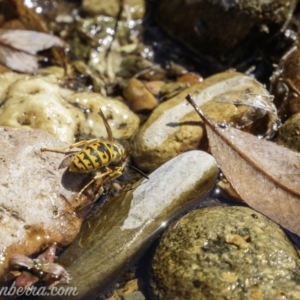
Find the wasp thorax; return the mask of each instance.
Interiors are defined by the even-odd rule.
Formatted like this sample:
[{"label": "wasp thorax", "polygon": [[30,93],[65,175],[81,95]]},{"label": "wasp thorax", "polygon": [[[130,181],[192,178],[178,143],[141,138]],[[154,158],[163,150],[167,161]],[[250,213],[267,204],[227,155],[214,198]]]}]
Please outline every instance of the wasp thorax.
[{"label": "wasp thorax", "polygon": [[126,158],[125,154],[125,150],[123,146],[124,145],[118,144],[114,144],[113,147],[113,161],[116,162],[122,161]]}]

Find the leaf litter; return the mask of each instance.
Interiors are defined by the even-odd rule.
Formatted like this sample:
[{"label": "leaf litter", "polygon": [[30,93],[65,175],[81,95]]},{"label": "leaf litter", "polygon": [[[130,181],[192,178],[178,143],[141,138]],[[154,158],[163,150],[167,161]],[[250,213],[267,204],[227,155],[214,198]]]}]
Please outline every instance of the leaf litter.
[{"label": "leaf litter", "polygon": [[195,109],[204,121],[211,151],[227,179],[241,197],[249,206],[262,213],[283,227],[300,236],[300,224],[299,220],[300,214],[300,153],[291,150],[287,148],[266,140],[261,139],[255,136],[232,127],[221,128],[211,122],[197,106],[189,94],[186,99]]},{"label": "leaf litter", "polygon": [[66,43],[59,38],[55,36],[45,33],[36,31],[28,30],[10,30],[0,29],[0,62],[10,68],[16,71],[33,73],[37,72],[38,68],[38,57],[36,56],[37,52],[50,48],[54,46],[62,47],[66,47]]}]

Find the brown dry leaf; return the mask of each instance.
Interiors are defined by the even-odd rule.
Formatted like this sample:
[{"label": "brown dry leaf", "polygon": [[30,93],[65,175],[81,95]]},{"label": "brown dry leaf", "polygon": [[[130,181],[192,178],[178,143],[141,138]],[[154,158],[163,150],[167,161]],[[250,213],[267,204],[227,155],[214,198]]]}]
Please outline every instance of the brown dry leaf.
[{"label": "brown dry leaf", "polygon": [[0,32],[0,62],[10,68],[17,71],[33,73],[37,71],[38,67],[38,58],[34,55],[39,51],[44,50],[54,46],[65,47],[66,43],[57,37],[45,33],[27,30],[6,30],[2,29]]},{"label": "brown dry leaf", "polygon": [[257,138],[257,137],[232,127],[222,128],[216,126],[209,121],[202,113],[198,111],[205,122],[211,151],[223,172],[226,177],[241,197],[247,204],[289,230],[300,236],[300,223],[298,219],[300,218],[300,154],[289,149],[271,142]]}]

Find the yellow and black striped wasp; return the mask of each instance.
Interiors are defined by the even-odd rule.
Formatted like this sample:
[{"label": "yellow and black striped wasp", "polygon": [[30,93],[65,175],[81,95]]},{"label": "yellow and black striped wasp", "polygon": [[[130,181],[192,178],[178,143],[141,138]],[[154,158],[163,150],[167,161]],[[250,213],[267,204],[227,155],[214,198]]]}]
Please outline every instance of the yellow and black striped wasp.
[{"label": "yellow and black striped wasp", "polygon": [[[126,165],[126,160],[129,154],[129,150],[119,143],[114,140],[111,129],[101,109],[100,109],[98,114],[102,117],[108,136],[108,141],[103,141],[99,139],[83,140],[63,148],[42,148],[41,151],[47,151],[65,154],[69,156],[73,156],[71,163],[68,167],[70,172],[79,173],[90,173],[96,171],[100,171],[100,173],[96,174],[91,181],[86,184],[79,192],[76,197],[77,198],[94,182],[98,179],[103,179],[103,183],[109,180],[115,179],[122,175]],[[146,178],[147,176],[142,173],[141,172]]]}]

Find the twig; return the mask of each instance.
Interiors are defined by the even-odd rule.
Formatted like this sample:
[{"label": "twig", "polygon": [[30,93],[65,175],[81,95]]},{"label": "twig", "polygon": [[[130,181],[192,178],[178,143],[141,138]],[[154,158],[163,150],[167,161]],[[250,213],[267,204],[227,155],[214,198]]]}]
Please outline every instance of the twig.
[{"label": "twig", "polygon": [[205,120],[206,120],[206,119],[203,113],[199,108],[195,102],[190,94],[189,93],[186,97],[186,100],[192,105],[195,110],[199,115],[199,116]]}]

